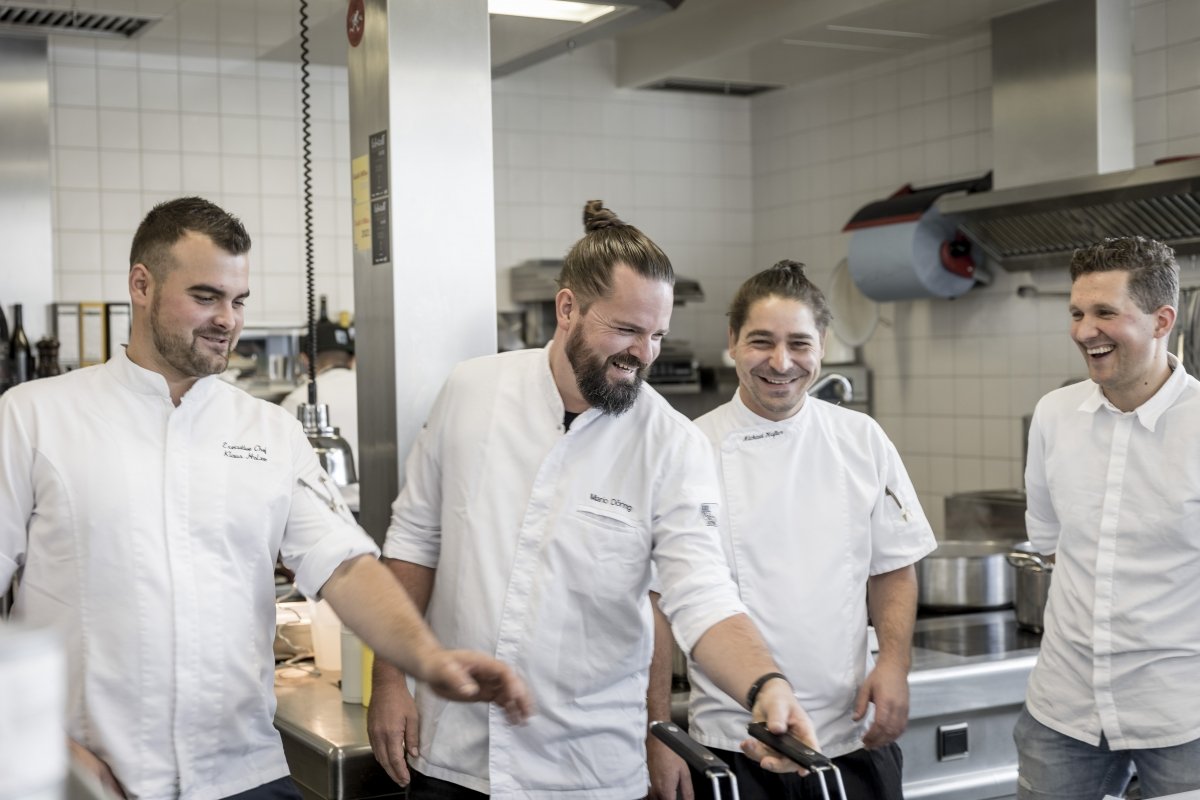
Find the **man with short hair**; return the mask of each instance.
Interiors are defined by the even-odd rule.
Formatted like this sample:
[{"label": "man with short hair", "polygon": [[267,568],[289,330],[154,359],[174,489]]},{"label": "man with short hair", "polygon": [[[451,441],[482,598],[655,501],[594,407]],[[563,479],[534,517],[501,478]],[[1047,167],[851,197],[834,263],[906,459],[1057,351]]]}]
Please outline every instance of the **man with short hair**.
[{"label": "man with short hair", "polygon": [[19,577],[13,610],[15,620],[59,630],[66,648],[69,683],[67,729],[72,756],[118,796],[136,798],[299,800],[273,722],[274,565],[280,556],[307,597],[322,596],[381,656],[405,668],[442,696],[460,700],[494,699],[517,721],[529,713],[528,693],[509,668],[479,653],[446,651],[438,644],[390,573],[377,562],[375,543],[355,524],[293,416],[219,379],[240,334],[249,290],[249,238],[239,220],[201,198],[182,198],[155,206],[134,236],[128,282],[133,314],[129,346],[104,364],[22,384],[0,398],[0,594]]},{"label": "man with short hair", "polygon": [[1071,261],[1070,334],[1086,363],[1090,380],[1054,390],[1039,401],[1031,423],[1026,471],[1027,528],[1033,547],[1055,559],[1039,657],[1028,684],[1025,708],[1013,733],[1019,750],[1019,800],[1096,800],[1108,794],[1122,796],[1134,766],[1144,798],[1200,789],[1200,694],[1195,687],[1200,668],[1200,394],[1200,382],[1188,374],[1166,344],[1176,318],[1179,272],[1172,249],[1159,242],[1137,236],[1108,239],[1075,252]]},{"label": "man with short hair", "polygon": [[[745,281],[736,294],[729,312],[728,345],[740,384],[732,400],[696,421],[711,443],[709,456],[720,469],[722,544],[744,602],[811,718],[826,753],[840,768],[849,800],[901,800],[901,755],[895,741],[907,725],[909,657],[918,596],[914,564],[937,545],[897,451],[872,417],[808,396],[819,376],[831,314],[823,295],[796,261],[782,261]],[[694,661],[690,661],[689,734],[733,767],[743,800],[805,800],[821,797],[819,778],[769,774],[736,750],[748,718]],[[653,797],[674,800],[677,787],[692,798],[687,770],[679,760],[652,745]],[[669,670],[660,668],[649,699],[652,708],[665,706],[669,693]],[[878,634],[879,653],[873,660],[868,648],[868,612]],[[711,784],[697,781],[696,797],[710,797]],[[655,648],[658,664],[668,657],[669,642]]]},{"label": "man with short hair", "polygon": [[[384,549],[390,564],[443,641],[491,652],[513,664],[529,682],[539,713],[523,728],[500,725],[495,714],[463,712],[418,689],[415,704],[396,669],[376,667],[368,724],[376,756],[398,782],[409,783],[409,799],[494,797],[530,800],[631,800],[645,796],[646,677],[654,638],[648,592],[653,561],[663,588],[662,606],[680,640],[718,684],[777,732],[788,731],[815,744],[808,720],[746,615],[719,552],[717,480],[701,433],[643,381],[669,326],[673,302],[673,270],[667,257],[646,236],[594,201],[585,209],[585,235],[566,255],[555,300],[556,336],[544,349],[509,352],[463,362],[449,376],[412,451]],[[794,770],[797,766],[755,744],[751,749],[767,769]]]}]

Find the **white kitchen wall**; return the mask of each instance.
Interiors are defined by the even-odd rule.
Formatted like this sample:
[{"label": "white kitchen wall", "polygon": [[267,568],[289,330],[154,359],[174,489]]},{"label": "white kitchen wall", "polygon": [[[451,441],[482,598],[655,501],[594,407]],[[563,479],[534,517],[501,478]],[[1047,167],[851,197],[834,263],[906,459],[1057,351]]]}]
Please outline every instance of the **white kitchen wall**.
[{"label": "white kitchen wall", "polygon": [[[755,99],[752,104],[754,179],[754,269],[786,257],[805,261],[818,284],[827,284],[832,267],[845,255],[849,236],[840,230],[860,206],[888,195],[907,182],[919,186],[982,175],[991,165],[991,42],[986,35],[935,47],[913,56]],[[1020,487],[1022,480],[1022,415],[1031,413],[1039,397],[1069,379],[1086,376],[1086,369],[1067,334],[1066,289],[1066,274],[1008,273],[995,268],[993,283],[955,300],[921,300],[881,304],[881,324],[864,349],[864,359],[873,370],[876,415],[898,447],[937,531],[943,533],[944,497],[957,492]],[[1143,166],[1162,156],[1200,153],[1200,4],[1190,0],[1153,0],[1135,4],[1136,162]],[[1016,287],[1035,284],[1046,290],[1041,297],[1017,297]],[[1196,282],[1196,267],[1188,258],[1185,281]]]},{"label": "white kitchen wall", "polygon": [[[597,197],[664,246],[679,272],[700,279],[708,300],[676,310],[671,338],[686,339],[711,364],[723,349],[726,305],[743,278],[785,256],[807,262],[816,281],[826,283],[849,238],[840,229],[856,209],[910,181],[918,186],[985,173],[991,164],[990,42],[982,35],[858,71],[748,100],[616,88],[613,43],[581,48],[493,83],[498,307],[511,308],[507,269],[527,258],[560,257],[580,235],[582,202]],[[243,217],[256,239],[250,320],[292,323],[303,317],[298,75],[296,67],[256,59],[269,25],[233,25],[222,4],[187,4],[136,43],[122,44],[55,38],[50,49],[57,299],[123,299],[129,241],[142,214],[156,201],[184,193],[202,193]],[[878,331],[864,350],[874,374],[876,414],[898,446],[939,533],[946,494],[1021,485],[1021,419],[1045,392],[1085,371],[1066,334],[1065,297],[1018,298],[1016,287],[1034,282],[1051,291],[1065,288],[1064,275],[995,272],[993,284],[955,300],[884,303]],[[1163,156],[1200,153],[1200,4],[1190,0],[1134,0],[1136,160],[1140,166]],[[353,308],[349,224],[345,69],[315,68],[313,102],[318,286],[336,308]],[[1186,260],[1186,281],[1200,279],[1193,259]]]},{"label": "white kitchen wall", "polygon": [[[186,194],[203,195],[241,218],[253,237],[251,291],[247,314],[248,323],[297,323],[303,319],[303,213],[300,149],[300,83],[298,66],[256,58],[280,30],[274,22],[255,25],[256,19],[226,5],[189,3],[153,27],[143,38],[128,43],[53,36],[50,47],[56,295],[60,301],[125,300],[130,238],[147,209],[159,201]],[[350,233],[346,70],[319,66],[311,69],[311,94],[314,207],[314,252],[317,291],[329,295],[331,310],[353,308],[352,255]]]},{"label": "white kitchen wall", "polygon": [[705,361],[717,359],[724,340],[724,313],[731,286],[751,266],[752,220],[750,105],[746,99],[616,88],[614,78],[615,45],[606,42],[584,48],[495,81],[493,99],[499,308],[511,308],[508,269],[528,258],[560,258],[582,234],[582,208],[587,199],[600,198],[621,218],[639,227],[666,251],[678,273],[700,280],[707,301],[675,309],[670,339],[688,341]]}]

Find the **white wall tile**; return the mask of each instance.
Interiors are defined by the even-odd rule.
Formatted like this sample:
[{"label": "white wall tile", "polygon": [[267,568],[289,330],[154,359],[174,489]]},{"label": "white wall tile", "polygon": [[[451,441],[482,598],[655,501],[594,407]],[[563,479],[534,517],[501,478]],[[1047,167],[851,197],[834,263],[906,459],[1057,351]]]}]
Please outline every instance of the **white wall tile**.
[{"label": "white wall tile", "polygon": [[61,106],[79,106],[94,107],[98,97],[97,71],[94,67],[78,65],[70,63],[59,63],[54,65],[52,72],[53,80],[51,91],[51,100],[53,104]]},{"label": "white wall tile", "polygon": [[1200,38],[1200,4],[1190,0],[1167,0],[1166,11],[1166,22],[1167,44],[1174,45]]},{"label": "white wall tile", "polygon": [[179,100],[180,88],[179,77],[177,71],[149,71],[144,69],[137,74],[138,84],[138,91],[136,95],[138,106],[144,110],[148,109],[170,111],[178,111],[180,104]]},{"label": "white wall tile", "polygon": [[143,111],[140,117],[140,141],[143,151],[170,151],[176,153],[180,152],[181,142],[180,115],[173,113],[150,111]]},{"label": "white wall tile", "polygon": [[1167,43],[1166,27],[1167,23],[1167,3],[1161,1],[1139,6],[1133,9],[1134,53],[1142,53],[1152,49],[1163,48]]},{"label": "white wall tile", "polygon": [[96,71],[99,89],[98,100],[100,106],[104,108],[114,108],[135,109],[139,107],[139,89],[138,73],[132,69],[113,69],[101,68]]}]

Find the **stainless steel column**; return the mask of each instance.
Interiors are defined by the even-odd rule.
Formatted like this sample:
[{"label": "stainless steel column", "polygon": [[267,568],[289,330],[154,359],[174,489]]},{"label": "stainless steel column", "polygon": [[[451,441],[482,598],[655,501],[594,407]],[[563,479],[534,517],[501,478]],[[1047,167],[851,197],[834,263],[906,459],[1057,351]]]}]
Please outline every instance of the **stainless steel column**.
[{"label": "stainless steel column", "polygon": [[[447,373],[460,360],[496,351],[494,217],[489,29],[486,0],[364,0],[360,43],[348,50],[351,159],[360,181],[355,214],[355,289],[360,441],[361,524],[379,541],[383,537],[403,472],[404,460]],[[370,206],[361,205],[363,181],[370,183]],[[352,1],[347,32],[356,24]]]}]

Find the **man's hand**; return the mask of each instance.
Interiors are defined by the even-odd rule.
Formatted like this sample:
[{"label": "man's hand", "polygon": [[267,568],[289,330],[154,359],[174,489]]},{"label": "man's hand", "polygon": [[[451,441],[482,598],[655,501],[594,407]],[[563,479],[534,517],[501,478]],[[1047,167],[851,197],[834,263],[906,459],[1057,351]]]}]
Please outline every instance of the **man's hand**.
[{"label": "man's hand", "polygon": [[436,694],[447,699],[463,702],[492,702],[503,708],[511,724],[523,723],[533,712],[532,696],[524,682],[505,664],[476,651],[460,650],[449,651],[441,650],[427,657],[418,678],[429,685]]},{"label": "man's hand", "polygon": [[127,796],[107,764],[89,750],[71,739],[68,739],[68,747],[71,758],[82,768],[85,773],[95,776],[103,787],[115,797],[124,800]]},{"label": "man's hand", "polygon": [[[768,729],[775,734],[789,733],[819,752],[820,747],[812,722],[795,697],[790,684],[780,678],[765,682],[759,692],[752,713],[753,721],[766,723]],[[743,752],[767,771],[783,773],[794,772],[808,774],[802,767],[756,739],[748,738],[741,745]]]},{"label": "man's hand", "polygon": [[676,800],[679,796],[685,800],[695,800],[687,764],[664,744],[653,736],[648,736],[647,741],[647,758],[651,785],[647,800]]},{"label": "man's hand", "polygon": [[419,754],[419,720],[415,702],[404,681],[400,679],[381,685],[377,683],[373,685],[367,718],[368,736],[375,757],[393,781],[402,786],[407,786],[411,779],[405,754],[415,757]]},{"label": "man's hand", "polygon": [[857,695],[852,720],[859,721],[866,715],[869,703],[875,705],[874,721],[862,739],[864,747],[871,749],[882,747],[895,741],[904,731],[907,725],[909,706],[909,691],[907,679],[907,669],[881,660],[866,678]]}]

